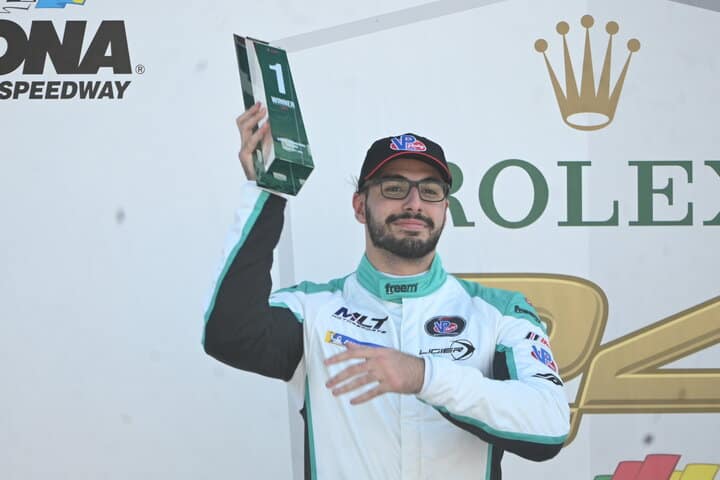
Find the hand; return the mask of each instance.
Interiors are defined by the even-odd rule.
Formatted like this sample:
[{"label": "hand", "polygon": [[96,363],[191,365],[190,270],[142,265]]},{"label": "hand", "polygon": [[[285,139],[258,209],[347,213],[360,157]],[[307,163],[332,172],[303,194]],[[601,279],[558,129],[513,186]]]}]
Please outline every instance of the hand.
[{"label": "hand", "polygon": [[[353,359],[366,359],[361,363],[355,364],[346,368],[328,381],[326,387],[332,389],[333,395],[337,396],[357,389],[362,386],[372,382],[379,383],[376,387],[352,399],[349,403],[356,405],[370,400],[382,394],[389,392],[409,394],[418,393],[422,388],[424,380],[424,361],[417,357],[389,348],[366,347],[348,342],[346,351],[326,359],[324,363],[330,365]],[[340,386],[333,388],[345,380],[349,380]]]},{"label": "hand", "polygon": [[236,123],[238,127],[241,137],[241,148],[239,152],[239,158],[245,174],[248,180],[255,180],[256,176],[253,161],[253,153],[260,143],[267,146],[271,141],[270,127],[268,121],[264,124],[253,133],[258,123],[267,114],[267,109],[259,101],[236,119]]}]

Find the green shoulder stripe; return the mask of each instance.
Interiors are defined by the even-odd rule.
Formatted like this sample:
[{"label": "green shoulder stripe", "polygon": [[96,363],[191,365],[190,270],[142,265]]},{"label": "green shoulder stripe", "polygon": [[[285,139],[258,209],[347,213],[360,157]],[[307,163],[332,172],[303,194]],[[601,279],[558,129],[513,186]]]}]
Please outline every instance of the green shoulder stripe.
[{"label": "green shoulder stripe", "polygon": [[291,308],[285,303],[284,302],[280,302],[270,301],[269,303],[270,307],[272,307],[283,308],[290,311],[296,318],[299,323],[304,323],[304,319],[302,315]]},{"label": "green shoulder stripe", "polygon": [[[260,194],[243,228],[239,239],[229,255],[216,283],[209,305],[205,313],[204,318],[206,324],[214,308],[220,286],[237,254],[240,249],[244,244],[249,234],[256,222],[270,194],[264,190]],[[204,341],[204,333],[203,335],[203,343]]]},{"label": "green shoulder stripe", "polygon": [[460,284],[470,296],[480,298],[494,307],[504,315],[526,320],[543,330],[543,332],[547,333],[546,327],[541,321],[539,316],[532,305],[530,305],[523,294],[519,292],[487,287],[477,282],[470,281],[455,277]]},{"label": "green shoulder stripe", "polygon": [[307,281],[304,281],[294,286],[277,290],[275,293],[296,292],[301,292],[307,294],[312,294],[326,292],[335,292],[343,289],[347,276],[341,278],[330,280],[329,282],[321,284]]},{"label": "green shoulder stripe", "polygon": [[309,379],[306,374],[305,385],[305,401],[307,433],[308,437],[307,439],[308,444],[307,446],[309,455],[310,469],[310,476],[311,480],[317,480],[317,463],[314,438],[314,434],[312,418],[312,412],[309,388]]},{"label": "green shoulder stripe", "polygon": [[509,303],[516,292],[500,289],[486,287],[478,282],[470,281],[455,277],[460,284],[471,297],[478,297],[489,303],[502,313],[504,313]]},{"label": "green shoulder stripe", "polygon": [[517,369],[515,361],[514,354],[512,348],[501,344],[496,346],[496,352],[504,353],[509,374],[510,378],[514,380],[518,379]]},{"label": "green shoulder stripe", "polygon": [[[325,292],[329,292],[330,293],[342,290],[347,276],[346,277],[330,280],[329,282],[320,284],[312,282],[304,281],[296,285],[275,291],[272,295],[278,295],[276,294],[301,292],[305,294],[315,294]],[[303,315],[290,308],[284,301],[277,299],[269,301],[270,307],[280,307],[291,311],[296,318],[301,323],[305,322],[304,321]]]},{"label": "green shoulder stripe", "polygon": [[485,423],[470,417],[452,414],[445,407],[434,406],[435,409],[449,415],[456,420],[466,423],[480,429],[493,436],[509,440],[523,441],[542,444],[553,445],[561,444],[565,442],[567,435],[557,436],[547,436],[514,432],[507,432],[496,429],[490,426]]}]

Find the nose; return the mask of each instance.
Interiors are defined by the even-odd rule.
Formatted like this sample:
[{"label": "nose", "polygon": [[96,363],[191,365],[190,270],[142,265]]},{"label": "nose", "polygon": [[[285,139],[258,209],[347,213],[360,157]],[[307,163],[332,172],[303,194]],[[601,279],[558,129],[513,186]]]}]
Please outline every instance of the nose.
[{"label": "nose", "polygon": [[419,193],[418,186],[416,185],[412,185],[408,194],[408,195],[404,200],[403,209],[417,211],[421,210],[422,204],[422,200]]}]

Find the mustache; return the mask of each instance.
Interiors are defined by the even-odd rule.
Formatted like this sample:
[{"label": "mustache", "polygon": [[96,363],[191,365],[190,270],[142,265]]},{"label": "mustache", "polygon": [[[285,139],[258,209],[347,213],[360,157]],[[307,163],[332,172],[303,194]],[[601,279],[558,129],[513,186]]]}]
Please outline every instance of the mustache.
[{"label": "mustache", "polygon": [[432,219],[421,214],[412,214],[407,212],[400,214],[392,214],[388,216],[386,220],[386,224],[389,224],[397,220],[401,220],[410,219],[419,220],[425,223],[430,229],[434,229],[435,225]]}]

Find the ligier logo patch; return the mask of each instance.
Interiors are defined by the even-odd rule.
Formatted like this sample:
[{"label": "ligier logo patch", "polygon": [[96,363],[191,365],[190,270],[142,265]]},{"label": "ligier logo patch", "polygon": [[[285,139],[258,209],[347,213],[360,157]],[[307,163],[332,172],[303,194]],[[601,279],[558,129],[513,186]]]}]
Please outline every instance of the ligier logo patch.
[{"label": "ligier logo patch", "polygon": [[557,365],[549,351],[545,349],[540,347],[532,346],[531,356],[542,363],[547,366],[554,371],[557,372]]},{"label": "ligier logo patch", "polygon": [[406,151],[423,152],[427,150],[427,148],[424,143],[416,139],[416,137],[412,135],[403,135],[391,138],[390,149],[397,151]]},{"label": "ligier logo patch", "polygon": [[425,330],[427,334],[436,337],[443,337],[456,336],[463,332],[466,326],[466,322],[463,318],[455,316],[438,316],[432,318],[425,323]]},{"label": "ligier logo patch", "polygon": [[418,355],[450,355],[453,360],[465,360],[471,357],[475,350],[474,346],[469,340],[463,339],[454,341],[447,347],[431,347],[426,350],[420,349]]}]

